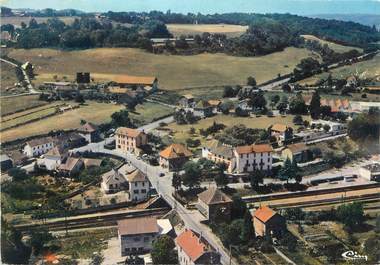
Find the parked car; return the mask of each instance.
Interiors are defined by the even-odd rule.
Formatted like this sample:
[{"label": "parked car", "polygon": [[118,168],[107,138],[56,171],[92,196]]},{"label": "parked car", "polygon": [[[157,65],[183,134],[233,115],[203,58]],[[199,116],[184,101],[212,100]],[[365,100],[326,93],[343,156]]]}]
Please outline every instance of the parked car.
[{"label": "parked car", "polygon": [[159,173],[159,177],[164,177],[165,175],[165,173],[161,173],[163,172]]}]

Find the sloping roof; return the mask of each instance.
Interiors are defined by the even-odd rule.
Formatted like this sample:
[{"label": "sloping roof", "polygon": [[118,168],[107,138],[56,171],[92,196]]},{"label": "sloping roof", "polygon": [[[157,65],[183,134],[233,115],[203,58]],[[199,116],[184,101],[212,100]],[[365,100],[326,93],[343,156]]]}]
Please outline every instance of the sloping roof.
[{"label": "sloping roof", "polygon": [[183,250],[187,255],[193,262],[197,261],[203,254],[211,248],[211,247],[208,243],[204,238],[200,238],[198,234],[191,230],[187,229],[176,238],[176,242],[178,246],[182,248]]},{"label": "sloping roof", "polygon": [[126,181],[123,175],[116,171],[116,170],[113,169],[107,172],[102,175],[102,181],[106,184],[107,184],[112,180],[116,180],[118,182],[126,182]]},{"label": "sloping roof", "polygon": [[137,76],[121,75],[117,75],[119,76],[115,76],[112,81],[116,83],[122,84],[139,85],[153,85],[156,79],[156,77],[148,76]]},{"label": "sloping roof", "polygon": [[210,150],[210,151],[212,154],[221,156],[227,158],[231,158],[234,156],[233,151],[233,147],[231,146],[225,145],[220,142],[217,140],[212,140],[207,142],[205,147]]},{"label": "sloping roof", "polygon": [[204,100],[200,100],[195,106],[195,108],[201,109],[205,109],[211,107],[211,106],[208,102]]},{"label": "sloping roof", "polygon": [[68,157],[65,163],[60,165],[59,168],[59,170],[72,171],[75,166],[80,162],[80,159],[78,158],[72,157]]},{"label": "sloping roof", "polygon": [[147,180],[146,176],[139,170],[136,170],[134,171],[127,176],[128,181],[131,182],[142,182]]},{"label": "sloping roof", "polygon": [[278,124],[273,124],[271,128],[271,130],[281,132],[285,132],[288,128],[289,127],[283,124],[280,124],[276,123]]},{"label": "sloping roof", "polygon": [[160,156],[167,159],[172,159],[182,157],[190,157],[193,155],[191,151],[189,151],[186,147],[181,144],[171,144],[171,145],[167,147],[167,148],[160,152]]},{"label": "sloping roof", "polygon": [[265,223],[266,222],[272,218],[273,216],[277,214],[276,212],[267,206],[261,206],[261,207],[257,209],[254,213],[254,217]]},{"label": "sloping roof", "polygon": [[53,138],[51,137],[42,137],[44,138],[39,138],[30,140],[26,142],[26,144],[32,146],[30,147],[36,146],[43,145],[41,144],[53,143]]},{"label": "sloping roof", "polygon": [[96,131],[97,130],[97,126],[89,122],[86,122],[85,124],[81,126],[78,130],[80,132],[91,133]]},{"label": "sloping roof", "polygon": [[136,166],[135,168],[132,164],[128,163],[126,163],[122,165],[117,168],[117,170],[120,174],[124,174],[122,175],[127,176],[129,174],[130,174],[136,170]]},{"label": "sloping roof", "polygon": [[62,156],[63,152],[63,148],[58,147],[60,146],[55,146],[55,147],[49,150],[45,155],[46,157],[46,155],[55,156]]},{"label": "sloping roof", "polygon": [[134,138],[139,136],[142,132],[137,129],[135,129],[124,127],[120,127],[116,130],[116,134],[119,134]]},{"label": "sloping roof", "polygon": [[295,143],[297,144],[292,144],[287,146],[288,149],[293,153],[297,153],[308,150],[308,148],[305,143]]},{"label": "sloping roof", "polygon": [[119,235],[130,235],[147,234],[158,233],[159,231],[159,227],[157,223],[157,219],[153,217],[140,217],[138,218],[132,218],[118,221],[118,227]]},{"label": "sloping roof", "polygon": [[214,187],[212,187],[208,189],[199,194],[198,193],[198,198],[202,201],[208,205],[215,204],[225,203],[229,203],[233,201],[228,197],[228,196],[218,189]]},{"label": "sloping roof", "polygon": [[222,102],[219,100],[209,100],[208,103],[209,105],[214,106],[219,106]]},{"label": "sloping roof", "polygon": [[94,166],[99,167],[101,165],[102,161],[101,159],[94,159],[90,158],[86,158],[84,159],[83,160],[84,164],[86,168]]},{"label": "sloping roof", "polygon": [[242,146],[237,146],[235,149],[238,154],[257,153],[269,152],[273,152],[273,148],[268,144],[256,144],[252,145]]}]

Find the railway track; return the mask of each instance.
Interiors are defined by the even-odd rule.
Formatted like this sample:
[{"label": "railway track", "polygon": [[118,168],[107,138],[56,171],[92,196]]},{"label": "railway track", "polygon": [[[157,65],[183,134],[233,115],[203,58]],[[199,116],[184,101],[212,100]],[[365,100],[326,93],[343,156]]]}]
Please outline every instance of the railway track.
[{"label": "railway track", "polygon": [[160,217],[164,215],[170,211],[170,208],[157,208],[155,209],[147,209],[135,211],[130,211],[123,213],[106,214],[102,214],[97,216],[85,217],[76,216],[76,218],[71,218],[69,217],[65,220],[50,221],[48,220],[44,222],[42,219],[40,223],[38,223],[15,225],[15,229],[22,231],[28,231],[43,228],[47,228],[51,231],[68,230],[84,228],[106,226],[112,226],[116,225],[118,220],[137,217],[149,216],[153,216]]}]

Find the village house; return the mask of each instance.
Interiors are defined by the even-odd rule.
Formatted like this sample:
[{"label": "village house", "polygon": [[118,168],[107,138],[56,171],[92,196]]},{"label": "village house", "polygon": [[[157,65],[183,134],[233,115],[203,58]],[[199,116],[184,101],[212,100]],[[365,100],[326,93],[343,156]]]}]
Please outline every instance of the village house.
[{"label": "village house", "polygon": [[128,184],[123,174],[120,174],[117,170],[113,169],[103,174],[102,177],[101,188],[103,192],[107,194],[114,193],[118,192],[127,188]]},{"label": "village house", "polygon": [[71,177],[79,173],[80,171],[83,167],[83,162],[80,158],[72,157],[68,157],[64,163],[63,163],[58,167],[58,171],[60,175]]},{"label": "village house", "polygon": [[197,207],[200,212],[210,221],[216,221],[217,219],[222,220],[230,220],[231,216],[231,212],[232,200],[225,194],[220,190],[214,187],[212,187],[198,194],[198,200]]},{"label": "village house", "polygon": [[187,108],[193,108],[195,105],[195,101],[194,97],[190,94],[185,94],[187,95],[183,95],[179,100],[178,104],[180,107]]},{"label": "village house", "polygon": [[201,100],[194,106],[193,111],[194,116],[205,118],[203,117],[209,117],[213,115],[213,106],[212,106],[207,102],[209,101]]},{"label": "village house", "polygon": [[232,173],[235,168],[235,162],[234,149],[231,145],[226,145],[217,140],[212,140],[207,142],[205,146],[202,149],[202,157],[212,161],[216,163],[222,163],[226,165],[227,167],[227,172]]},{"label": "village house", "polygon": [[46,170],[53,171],[57,169],[61,164],[63,160],[67,157],[67,153],[65,153],[63,148],[59,146],[56,146],[43,155],[43,161],[42,163],[46,169]]},{"label": "village house", "polygon": [[130,199],[133,201],[140,201],[145,200],[148,198],[150,189],[150,184],[148,179],[140,170],[136,169],[136,170],[128,175],[127,178],[129,185],[129,186],[128,190],[130,195]]},{"label": "village house", "polygon": [[48,89],[57,94],[57,96],[64,98],[68,98],[67,97],[71,98],[76,96],[79,92],[77,85],[74,84],[70,82],[44,82],[44,86]]},{"label": "village house", "polygon": [[140,254],[148,252],[152,250],[152,243],[158,236],[162,235],[169,234],[173,229],[168,219],[157,219],[154,217],[138,217],[136,218],[130,218],[123,220],[117,221],[118,227],[118,235],[120,243],[121,252],[121,256],[126,256],[132,254]]},{"label": "village house", "polygon": [[40,138],[27,141],[26,144],[23,149],[23,153],[28,157],[35,157],[44,154],[50,150],[54,147],[54,145],[52,137],[42,137],[44,138]]},{"label": "village house", "polygon": [[269,236],[273,237],[277,237],[282,235],[286,229],[286,223],[285,218],[267,206],[262,206],[254,211],[253,216],[253,223],[255,234],[256,236],[263,237]]},{"label": "village house", "polygon": [[359,174],[364,178],[370,181],[380,181],[380,164],[378,163],[374,163],[361,167],[359,170]]},{"label": "village house", "polygon": [[283,148],[281,152],[281,156],[283,160],[290,159],[291,161],[295,160],[298,163],[303,163],[309,161],[312,156],[312,155],[308,147],[305,143],[297,143],[293,144],[290,144]]},{"label": "village house", "polygon": [[156,77],[148,76],[137,76],[121,75],[120,75],[113,77],[112,82],[116,84],[122,88],[133,88],[131,89],[135,90],[138,88],[142,88],[148,93],[153,93],[157,91],[158,89],[158,80]]},{"label": "village house", "polygon": [[234,149],[235,159],[236,157],[236,165],[235,172],[240,173],[247,172],[251,172],[255,170],[260,170],[267,174],[272,170],[272,155],[273,151],[272,147],[268,144],[253,144],[255,145],[239,146]]},{"label": "village house", "polygon": [[128,128],[124,127],[120,127],[116,130],[115,134],[116,150],[118,150],[122,152],[126,152],[133,153],[137,155],[139,155],[141,151],[141,147],[147,144],[147,136],[144,132],[137,129]]},{"label": "village house", "polygon": [[161,151],[159,155],[160,155],[159,163],[161,167],[166,168],[170,170],[176,170],[182,168],[182,167],[193,155],[191,151],[181,144],[172,144],[166,148],[162,151]]},{"label": "village house", "polygon": [[252,109],[252,107],[249,102],[251,101],[248,99],[244,99],[240,101],[239,100],[238,107],[245,111],[251,111]]},{"label": "village house", "polygon": [[6,154],[1,154],[0,157],[0,165],[1,171],[5,171],[13,167],[13,162],[11,158]]},{"label": "village house", "polygon": [[327,132],[327,133],[323,131],[323,129],[321,130],[305,130],[294,134],[294,138],[300,141],[307,143],[314,142],[323,141],[323,139],[331,136],[331,133]]},{"label": "village house", "polygon": [[222,101],[220,100],[209,100],[208,103],[212,108],[212,111],[214,114],[219,112],[220,110],[220,106],[222,103]]},{"label": "village house", "polygon": [[91,143],[98,140],[100,138],[99,131],[97,126],[89,122],[87,122],[79,128],[77,130],[78,134],[85,138],[88,143]]},{"label": "village house", "polygon": [[185,229],[185,231],[178,236],[175,241],[178,253],[178,260],[180,265],[208,264],[221,264],[220,255],[214,247],[210,245],[208,241],[203,237],[197,233],[189,229]]},{"label": "village house", "polygon": [[273,124],[268,128],[270,132],[271,136],[275,137],[278,144],[281,145],[285,142],[289,140],[293,137],[293,129],[283,124]]},{"label": "village house", "polygon": [[55,145],[58,145],[64,148],[70,149],[79,147],[85,145],[87,142],[85,138],[78,133],[76,132],[66,132],[57,136],[54,140]]}]

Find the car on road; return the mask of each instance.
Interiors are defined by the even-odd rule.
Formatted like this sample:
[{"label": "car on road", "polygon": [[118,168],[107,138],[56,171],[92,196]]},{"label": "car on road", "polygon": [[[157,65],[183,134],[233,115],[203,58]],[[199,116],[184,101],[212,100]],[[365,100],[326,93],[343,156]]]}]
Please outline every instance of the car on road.
[{"label": "car on road", "polygon": [[165,175],[165,173],[161,173],[163,172],[159,173],[159,177],[164,177]]}]

